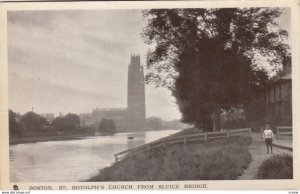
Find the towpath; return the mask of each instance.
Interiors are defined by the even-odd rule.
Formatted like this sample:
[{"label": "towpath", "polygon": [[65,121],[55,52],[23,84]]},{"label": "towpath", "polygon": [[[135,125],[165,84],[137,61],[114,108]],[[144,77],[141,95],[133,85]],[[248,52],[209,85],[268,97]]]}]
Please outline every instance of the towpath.
[{"label": "towpath", "polygon": [[[247,180],[256,179],[257,173],[258,173],[258,169],[261,164],[270,157],[272,156],[272,154],[266,154],[266,148],[263,140],[261,137],[260,133],[253,133],[251,134],[252,138],[252,142],[249,146],[249,151],[252,157],[252,160],[247,168],[240,177],[237,178],[240,180]],[[274,139],[274,144],[279,146],[273,146],[273,155],[275,154],[282,154],[287,153],[292,154],[292,152],[288,149],[292,147],[292,140],[284,139],[280,140]],[[286,149],[281,149],[283,148],[288,148]]]}]

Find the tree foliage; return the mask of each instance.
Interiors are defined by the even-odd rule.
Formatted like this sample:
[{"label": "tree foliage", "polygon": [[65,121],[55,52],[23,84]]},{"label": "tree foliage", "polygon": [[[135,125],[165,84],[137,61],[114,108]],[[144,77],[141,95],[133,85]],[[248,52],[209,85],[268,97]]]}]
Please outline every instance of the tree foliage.
[{"label": "tree foliage", "polygon": [[147,129],[156,130],[162,129],[162,126],[163,122],[161,118],[154,117],[150,117],[146,119],[145,125]]},{"label": "tree foliage", "polygon": [[51,125],[56,128],[60,130],[76,130],[80,123],[80,119],[78,115],[70,113],[69,113],[63,117],[57,117],[52,121]]},{"label": "tree foliage", "polygon": [[79,127],[80,121],[80,120],[79,116],[75,114],[70,113],[66,115],[65,114],[64,118],[68,126],[70,126],[71,129],[75,129],[78,125]]},{"label": "tree foliage", "polygon": [[65,119],[62,117],[57,117],[52,121],[51,125],[57,129],[61,130],[65,130],[69,127],[66,125]]},{"label": "tree foliage", "polygon": [[177,100],[184,122],[192,123],[199,127],[209,127],[209,122],[212,114],[241,105],[247,105],[253,93],[257,93],[263,89],[268,79],[268,72],[255,66],[258,62],[257,53],[268,58],[268,63],[274,66],[279,65],[289,54],[289,47],[284,41],[287,36],[287,32],[277,28],[276,18],[280,16],[282,10],[275,8],[253,8],[247,9],[227,8],[217,9],[158,9],[144,10],[143,15],[149,21],[142,34],[146,42],[154,45],[154,49],[148,52],[147,59],[147,69],[146,82],[170,88]]},{"label": "tree foliage", "polygon": [[30,111],[21,116],[20,121],[20,125],[24,127],[27,132],[33,132],[38,133],[40,132],[42,127],[44,126],[48,126],[49,124],[45,118],[32,111]]},{"label": "tree foliage", "polygon": [[17,121],[17,113],[16,113],[11,110],[9,110],[9,133],[10,137],[12,135],[20,135],[22,133],[20,124]]}]

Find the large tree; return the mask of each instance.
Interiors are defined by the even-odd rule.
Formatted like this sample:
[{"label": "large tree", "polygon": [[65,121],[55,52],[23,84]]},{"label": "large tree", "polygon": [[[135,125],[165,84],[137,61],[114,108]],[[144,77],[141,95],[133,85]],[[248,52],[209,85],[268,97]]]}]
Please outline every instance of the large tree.
[{"label": "large tree", "polygon": [[280,69],[281,61],[288,56],[288,46],[285,42],[287,32],[277,28],[276,18],[280,16],[282,10],[275,8],[251,8],[247,9],[223,8],[221,9],[158,9],[144,10],[143,15],[149,21],[142,34],[146,43],[153,45],[153,50],[148,51],[147,60],[147,70],[146,81],[155,85],[167,87],[172,90],[182,113],[182,120],[187,123],[191,123],[207,130],[211,129],[211,117],[218,118],[221,111],[230,109],[237,106],[247,107],[253,93],[257,93],[263,89],[268,79],[268,71],[258,66],[260,59],[265,58],[273,69]]}]

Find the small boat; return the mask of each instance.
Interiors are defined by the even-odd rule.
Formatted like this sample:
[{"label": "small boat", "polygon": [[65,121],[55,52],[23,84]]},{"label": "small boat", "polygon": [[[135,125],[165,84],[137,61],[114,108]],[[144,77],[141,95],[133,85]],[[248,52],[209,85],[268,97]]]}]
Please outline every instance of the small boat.
[{"label": "small boat", "polygon": [[134,137],[133,136],[129,136],[129,137],[126,138],[128,139],[133,139]]}]

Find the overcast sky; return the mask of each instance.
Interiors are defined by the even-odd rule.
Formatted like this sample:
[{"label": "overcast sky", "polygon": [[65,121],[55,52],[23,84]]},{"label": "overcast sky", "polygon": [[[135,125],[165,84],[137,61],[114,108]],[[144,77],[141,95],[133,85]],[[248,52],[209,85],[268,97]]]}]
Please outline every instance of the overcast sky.
[{"label": "overcast sky", "polygon": [[[20,113],[25,113],[33,107],[35,112],[42,113],[52,113],[56,115],[60,112],[65,113],[71,112],[76,113],[91,112],[93,107],[110,108],[127,107],[127,70],[131,53],[141,54],[141,62],[145,65],[145,57],[148,47],[143,41],[140,35],[142,29],[145,25],[140,10],[74,10],[72,11],[9,11],[8,16],[8,45],[9,93],[9,108]],[[181,115],[177,108],[175,100],[167,89],[146,86],[146,111],[147,117],[156,116],[166,120],[179,119]],[[284,28],[289,28],[289,14],[284,14],[281,20]]]},{"label": "overcast sky", "polygon": [[[131,53],[141,54],[141,62],[145,65],[145,55],[148,47],[143,41],[140,35],[144,22],[140,10],[92,10],[88,11],[78,10],[76,11],[19,11],[9,12],[8,17],[9,83],[9,107],[15,111],[24,113],[30,110],[33,105],[35,112],[42,113],[51,112],[55,114],[73,112],[77,113],[84,112],[91,112],[93,107],[110,108],[127,107],[127,70]],[[157,116],[167,120],[181,118],[173,97],[168,90],[162,88],[156,89],[147,85],[146,90],[146,106],[147,116]]]}]

